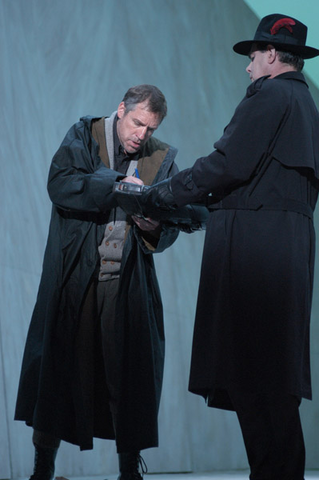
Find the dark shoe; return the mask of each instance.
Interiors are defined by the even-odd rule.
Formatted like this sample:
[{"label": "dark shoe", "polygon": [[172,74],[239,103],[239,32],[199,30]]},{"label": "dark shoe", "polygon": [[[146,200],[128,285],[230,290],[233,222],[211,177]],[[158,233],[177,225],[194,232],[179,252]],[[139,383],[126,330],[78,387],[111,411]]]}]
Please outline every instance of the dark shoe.
[{"label": "dark shoe", "polygon": [[144,460],[141,456],[139,452],[133,453],[119,453],[119,464],[120,474],[117,480],[142,480],[144,474],[147,473],[147,468],[146,464]]},{"label": "dark shoe", "polygon": [[53,480],[54,476],[55,464],[55,459],[57,454],[58,448],[43,448],[35,445],[35,454],[34,471],[32,475],[29,480]]}]

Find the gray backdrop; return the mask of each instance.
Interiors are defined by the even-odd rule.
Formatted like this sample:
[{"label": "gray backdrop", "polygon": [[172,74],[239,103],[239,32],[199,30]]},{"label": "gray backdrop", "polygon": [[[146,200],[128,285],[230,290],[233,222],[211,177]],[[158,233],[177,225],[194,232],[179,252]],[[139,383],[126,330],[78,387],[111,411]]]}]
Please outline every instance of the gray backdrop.
[{"label": "gray backdrop", "polygon": [[[50,204],[46,190],[47,173],[51,159],[67,130],[82,115],[108,115],[115,110],[129,86],[141,83],[152,83],[162,89],[167,98],[170,113],[155,135],[180,149],[177,159],[180,168],[190,166],[196,158],[209,153],[245,92],[250,80],[245,71],[246,59],[233,53],[232,44],[252,36],[259,21],[242,0],[54,0],[0,0],[0,47],[1,57],[0,80],[1,110],[0,146],[1,156],[0,211],[1,221],[1,273],[0,412],[0,478],[29,477],[33,464],[32,430],[22,423],[13,421],[16,392],[26,333],[36,297],[50,214]],[[192,331],[204,234],[200,232],[192,235],[181,234],[174,246],[156,259],[158,273],[165,309],[167,347],[163,393],[159,418],[160,432],[160,448],[146,450],[143,454],[151,472],[201,471],[248,468],[245,453],[235,413],[206,408],[203,399],[187,393]],[[68,476],[103,475],[117,472],[117,460],[113,442],[97,440],[93,451],[81,452],[77,447],[63,443],[58,456],[56,474]],[[303,401],[302,410],[308,454],[307,468],[319,468],[318,415],[319,358],[318,283],[316,279],[312,325],[312,355],[314,394],[314,402]],[[317,102],[319,93],[311,86]]]}]

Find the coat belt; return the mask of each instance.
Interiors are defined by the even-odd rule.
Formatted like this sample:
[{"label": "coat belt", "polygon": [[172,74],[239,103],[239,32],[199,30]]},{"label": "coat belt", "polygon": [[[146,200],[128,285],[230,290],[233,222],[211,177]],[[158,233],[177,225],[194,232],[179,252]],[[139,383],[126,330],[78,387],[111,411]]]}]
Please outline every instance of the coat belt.
[{"label": "coat belt", "polygon": [[291,199],[272,199],[271,201],[263,202],[257,199],[245,199],[234,197],[226,197],[218,202],[214,201],[212,197],[209,196],[207,206],[209,211],[220,210],[252,210],[257,211],[261,210],[266,211],[290,211],[302,214],[313,220],[313,210],[310,205],[300,201]]}]

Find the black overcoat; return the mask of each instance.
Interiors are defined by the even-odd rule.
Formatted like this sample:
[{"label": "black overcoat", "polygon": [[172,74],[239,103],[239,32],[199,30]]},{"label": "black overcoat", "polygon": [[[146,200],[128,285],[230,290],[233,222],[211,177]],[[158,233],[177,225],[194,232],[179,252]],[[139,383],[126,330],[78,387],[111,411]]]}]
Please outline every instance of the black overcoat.
[{"label": "black overcoat", "polygon": [[173,178],[172,189],[178,205],[201,200],[210,192],[211,212],[207,227],[203,256],[194,332],[189,390],[208,398],[210,405],[228,409],[233,408],[224,390],[234,389],[250,392],[284,392],[311,398],[309,347],[309,328],[314,268],[315,236],[313,224],[313,210],[317,201],[319,164],[319,116],[302,73],[289,72],[272,79],[262,77],[251,85],[220,140],[216,142],[214,152],[197,160],[192,168],[182,171]]},{"label": "black overcoat", "polygon": [[[97,330],[96,301],[90,301],[92,278],[99,264],[98,247],[102,240],[110,209],[114,206],[112,186],[120,174],[106,167],[100,159],[98,145],[91,135],[92,117],[85,117],[70,129],[53,159],[49,174],[48,189],[53,207],[39,290],[27,338],[20,379],[15,418],[23,421],[37,429],[90,450],[93,446],[93,437],[114,439],[114,432],[108,404],[103,363]],[[130,227],[124,247],[117,308],[118,328],[124,336],[118,348],[118,380],[125,393],[119,408],[119,422],[117,436],[117,451],[138,450],[158,445],[157,417],[162,385],[164,353],[164,333],[162,303],[152,253],[161,252],[175,241],[179,231],[163,225],[161,236],[155,247],[141,236],[142,232],[135,226]],[[138,164],[142,180],[144,171],[148,181],[151,177],[155,182],[170,176],[178,171],[175,162],[176,150],[152,137],[141,152]],[[80,324],[81,312],[84,302],[92,321],[84,325]]]}]

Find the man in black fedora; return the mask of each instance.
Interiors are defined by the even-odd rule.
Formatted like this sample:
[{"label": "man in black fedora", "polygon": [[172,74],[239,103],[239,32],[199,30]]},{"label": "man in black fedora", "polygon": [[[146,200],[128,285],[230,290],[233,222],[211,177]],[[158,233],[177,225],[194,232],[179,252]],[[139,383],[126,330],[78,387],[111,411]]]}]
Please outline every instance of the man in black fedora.
[{"label": "man in black fedora", "polygon": [[313,222],[313,212],[317,201],[319,181],[319,115],[301,70],[305,59],[319,55],[319,50],[306,46],[307,27],[288,15],[272,14],[262,19],[253,39],[236,43],[233,51],[251,58],[247,71],[252,82],[220,139],[216,142],[212,153],[198,159],[193,166],[150,188],[143,195],[142,201],[146,212],[156,208],[171,209],[199,201],[207,201],[211,213],[207,226],[195,322],[189,390],[204,397],[209,406],[236,411],[243,435],[253,480],[300,480],[304,479],[305,451],[299,412],[301,398],[311,399],[309,347],[309,331],[314,269],[315,236]]}]

